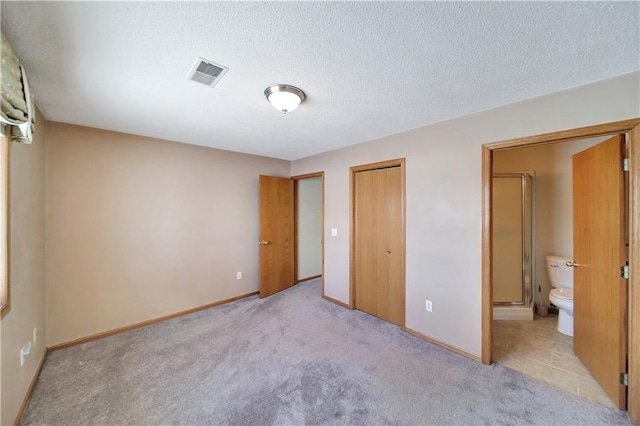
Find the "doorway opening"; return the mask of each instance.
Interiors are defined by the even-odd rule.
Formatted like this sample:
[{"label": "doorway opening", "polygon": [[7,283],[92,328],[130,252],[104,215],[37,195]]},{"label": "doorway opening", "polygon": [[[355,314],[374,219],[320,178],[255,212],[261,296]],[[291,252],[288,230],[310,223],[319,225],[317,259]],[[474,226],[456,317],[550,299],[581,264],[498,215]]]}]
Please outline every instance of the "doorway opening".
[{"label": "doorway opening", "polygon": [[318,172],[293,177],[294,184],[295,214],[295,278],[296,284],[322,277],[324,293],[324,172]]},{"label": "doorway opening", "polygon": [[[573,299],[566,296],[574,291],[574,268],[565,264],[574,260],[574,200],[573,157],[579,153],[588,153],[589,149],[611,138],[607,136],[565,142],[512,148],[495,152],[493,156],[493,286],[494,316],[493,360],[500,364],[568,391],[611,407],[616,406],[574,352],[573,323]],[[521,294],[534,297],[539,313],[534,317],[532,304],[520,314],[515,303],[506,307],[496,303],[507,301],[521,302]],[[521,195],[535,175],[535,201],[531,202]],[[615,174],[623,176],[619,161],[614,161]],[[616,238],[618,244],[624,246],[626,239]],[[533,219],[528,224],[527,215]],[[622,204],[618,197],[618,207]],[[566,297],[560,299],[555,294]]]},{"label": "doorway opening", "polygon": [[300,282],[322,278],[322,292],[324,296],[324,171],[287,178],[283,177],[259,175],[259,250],[260,272],[259,292],[260,298],[264,298],[293,286]]},{"label": "doorway opening", "polygon": [[[492,303],[493,297],[492,279],[494,263],[492,257],[493,238],[492,199],[493,194],[492,176],[495,171],[495,155],[502,151],[513,148],[572,141],[583,139],[620,134],[626,134],[629,166],[628,179],[628,235],[630,235],[628,252],[629,274],[626,303],[619,308],[626,310],[628,326],[625,333],[627,344],[625,351],[628,358],[628,370],[616,378],[628,382],[628,386],[626,394],[627,408],[632,421],[636,422],[640,421],[640,336],[638,332],[640,321],[640,293],[638,289],[639,275],[633,271],[640,271],[640,244],[638,238],[640,226],[640,118],[624,121],[505,141],[483,145],[483,238],[482,251],[483,255],[482,292],[483,307],[482,318],[482,362],[489,365],[495,358],[492,353],[492,345],[494,336]],[[579,259],[574,260],[579,263]]]}]

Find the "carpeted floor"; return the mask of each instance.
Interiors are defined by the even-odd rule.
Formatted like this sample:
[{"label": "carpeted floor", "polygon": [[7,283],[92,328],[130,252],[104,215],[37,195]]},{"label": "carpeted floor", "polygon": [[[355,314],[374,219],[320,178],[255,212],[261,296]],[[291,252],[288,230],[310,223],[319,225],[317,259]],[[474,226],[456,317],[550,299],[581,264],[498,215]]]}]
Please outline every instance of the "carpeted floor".
[{"label": "carpeted floor", "polygon": [[531,424],[584,425],[629,424],[627,414],[565,392],[498,365],[485,366],[404,333],[397,327],[361,312],[346,310],[322,299],[320,284],[317,280],[302,284],[263,300],[254,297],[93,342],[50,353],[21,424],[96,425],[188,424],[192,425],[349,424],[377,425],[388,424]]}]

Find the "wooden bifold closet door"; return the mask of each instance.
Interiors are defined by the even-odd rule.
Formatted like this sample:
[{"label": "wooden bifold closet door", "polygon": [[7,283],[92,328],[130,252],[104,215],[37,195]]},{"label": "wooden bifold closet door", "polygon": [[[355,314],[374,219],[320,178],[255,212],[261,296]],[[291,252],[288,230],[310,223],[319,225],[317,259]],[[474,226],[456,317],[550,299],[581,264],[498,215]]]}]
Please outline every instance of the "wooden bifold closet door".
[{"label": "wooden bifold closet door", "polygon": [[404,326],[404,243],[404,210],[402,168],[399,166],[355,172],[354,193],[355,308],[363,311],[400,326]]}]

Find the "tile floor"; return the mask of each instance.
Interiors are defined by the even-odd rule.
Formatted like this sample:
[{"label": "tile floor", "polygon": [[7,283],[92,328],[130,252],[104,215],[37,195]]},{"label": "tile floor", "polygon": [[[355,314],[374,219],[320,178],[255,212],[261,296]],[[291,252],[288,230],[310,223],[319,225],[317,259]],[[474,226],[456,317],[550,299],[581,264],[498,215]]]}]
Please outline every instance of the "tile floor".
[{"label": "tile floor", "polygon": [[560,333],[556,330],[558,315],[550,315],[546,317],[540,317],[536,315],[534,321],[512,321],[498,320],[494,321],[493,351],[494,361],[527,375],[533,377],[570,392],[598,402],[606,406],[614,407],[613,403],[583,365],[576,357],[573,351],[573,338]]}]

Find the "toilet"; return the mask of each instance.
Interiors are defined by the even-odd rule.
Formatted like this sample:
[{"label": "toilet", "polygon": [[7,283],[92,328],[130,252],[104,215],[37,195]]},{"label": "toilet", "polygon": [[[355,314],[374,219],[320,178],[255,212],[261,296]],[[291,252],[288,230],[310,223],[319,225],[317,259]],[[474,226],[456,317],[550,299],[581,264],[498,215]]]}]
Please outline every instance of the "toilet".
[{"label": "toilet", "polygon": [[550,255],[545,256],[547,272],[550,283],[553,288],[549,295],[549,301],[559,309],[559,315],[557,329],[559,332],[569,336],[573,336],[573,314],[574,310],[573,291],[573,267],[565,265],[573,259]]}]

